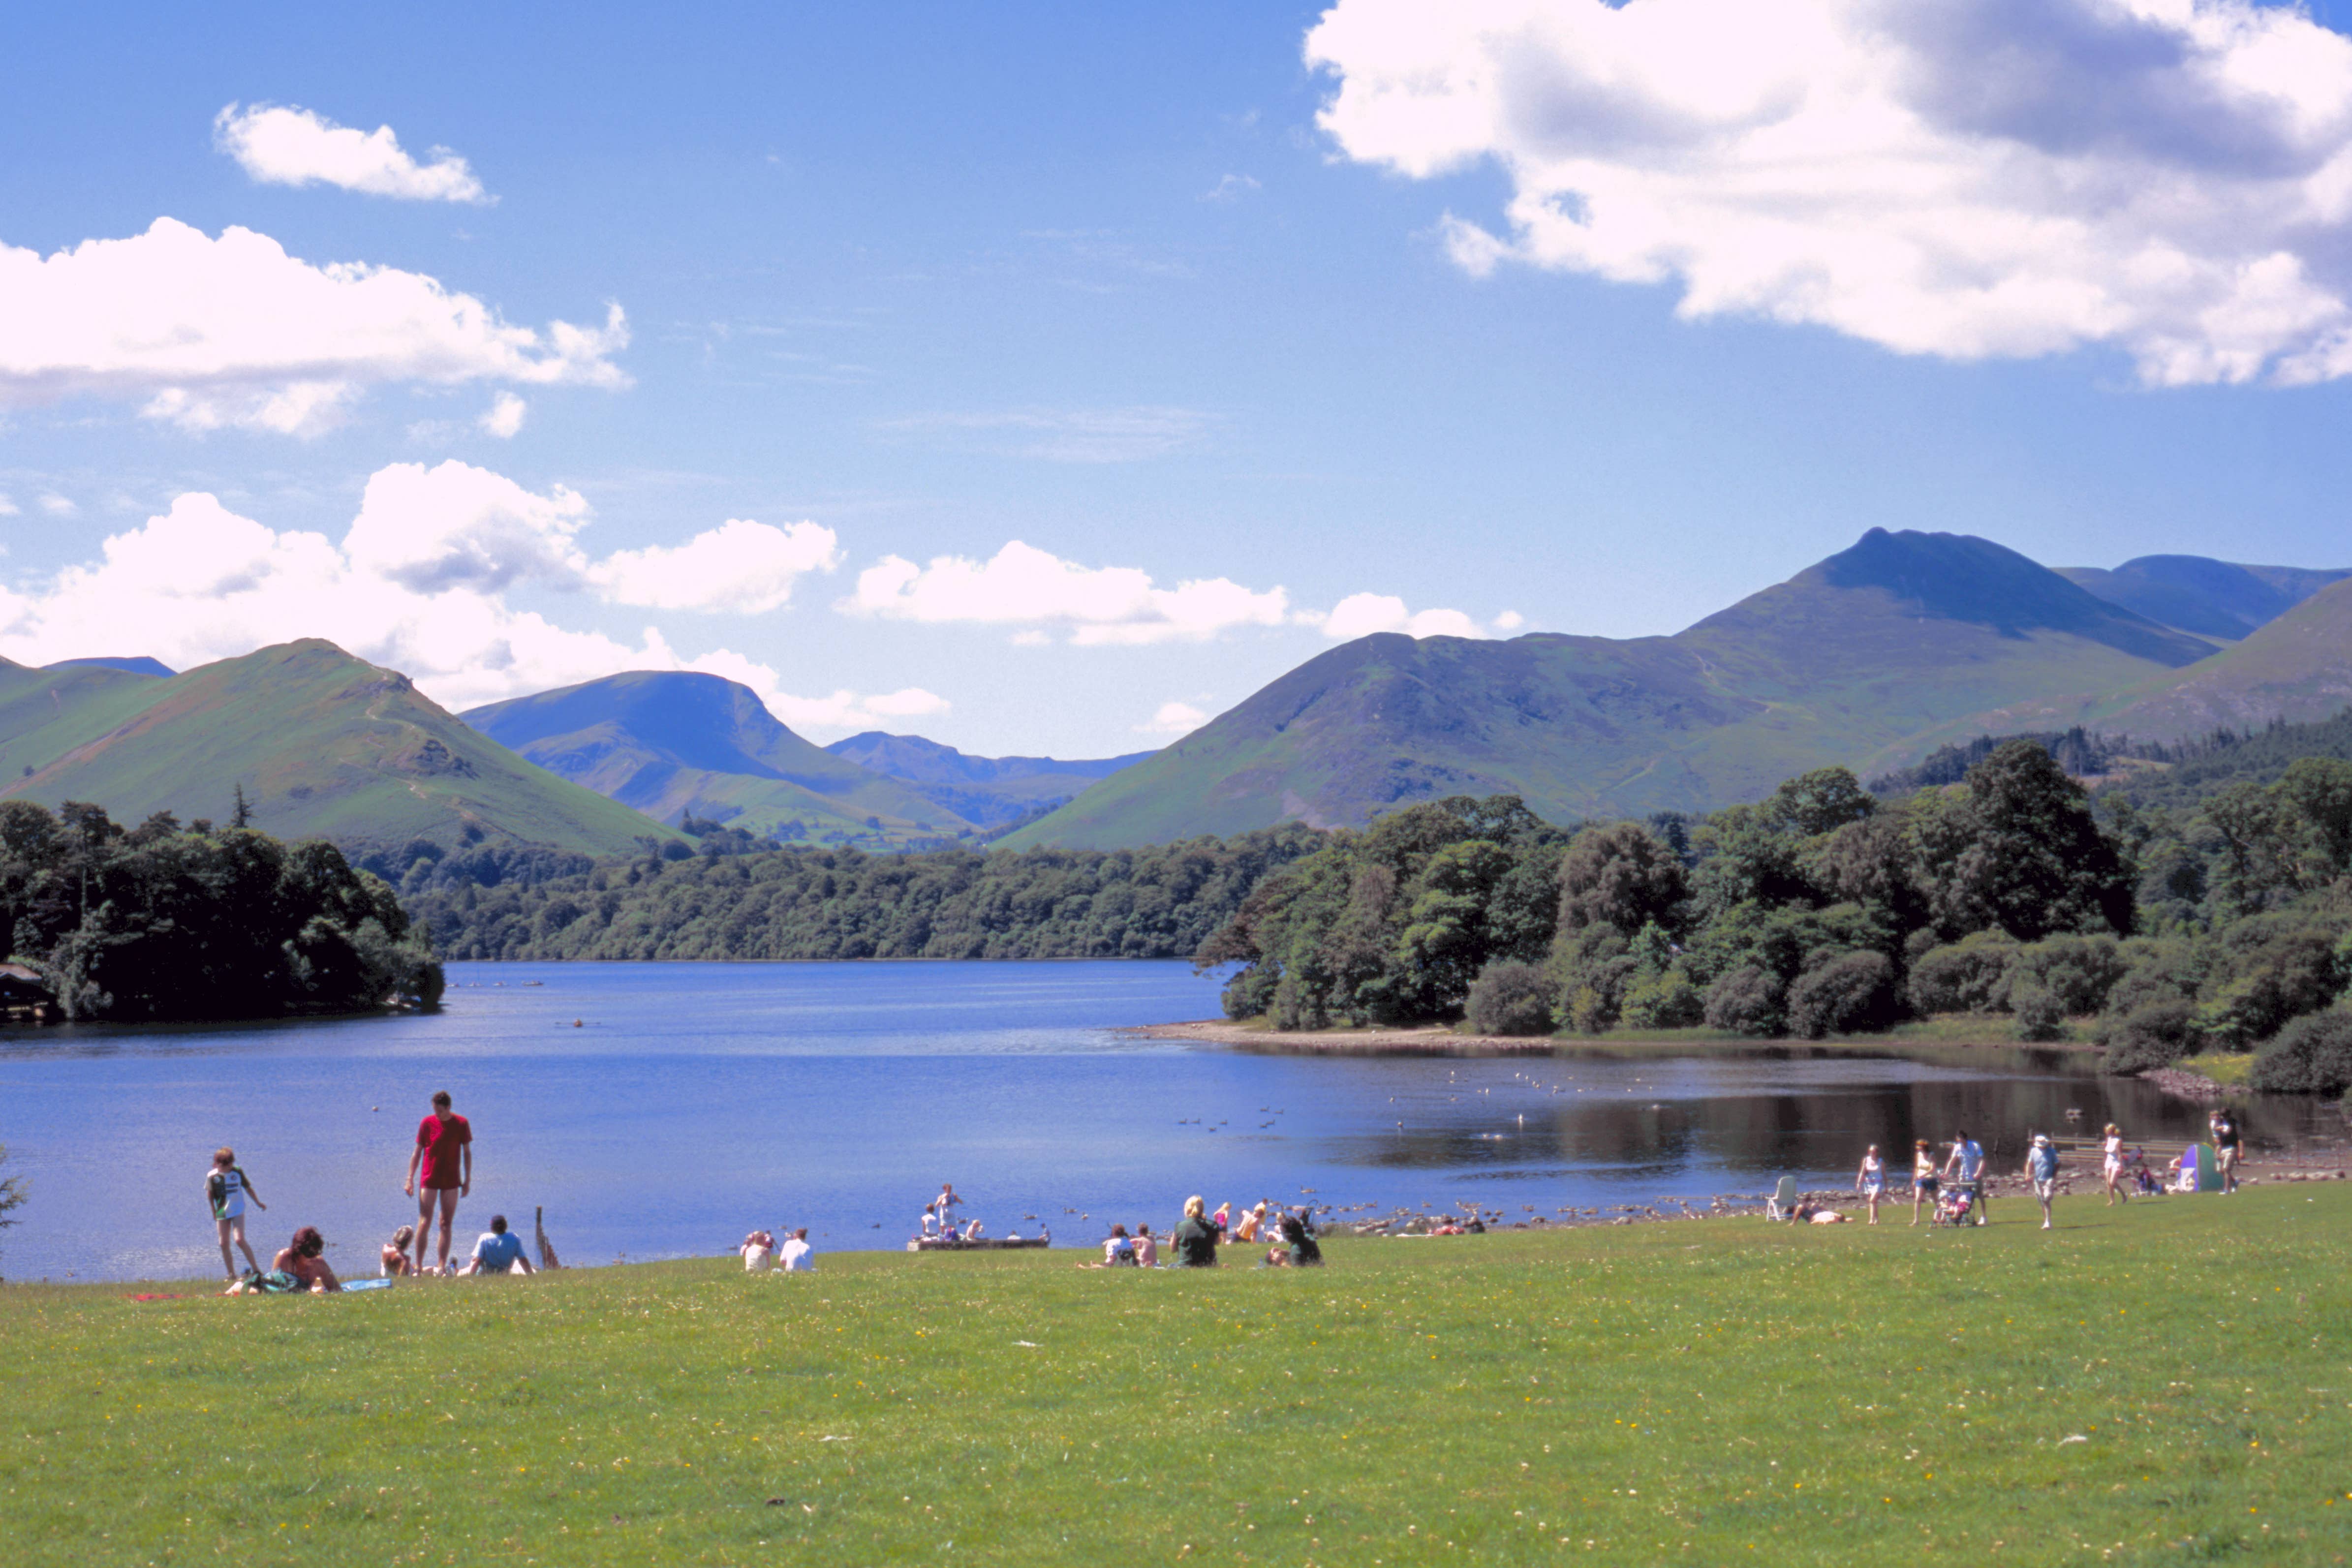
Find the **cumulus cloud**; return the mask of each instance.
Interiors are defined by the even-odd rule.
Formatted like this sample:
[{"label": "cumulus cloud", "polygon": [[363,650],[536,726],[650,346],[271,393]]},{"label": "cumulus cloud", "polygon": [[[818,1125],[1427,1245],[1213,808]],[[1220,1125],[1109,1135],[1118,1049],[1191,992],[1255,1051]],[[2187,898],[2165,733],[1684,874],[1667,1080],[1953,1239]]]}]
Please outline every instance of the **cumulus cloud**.
[{"label": "cumulus cloud", "polygon": [[1106,409],[1023,410],[974,413],[930,413],[884,422],[880,427],[887,432],[944,437],[981,450],[1063,463],[1098,464],[1130,462],[1160,457],[1193,445],[1215,425],[1215,418],[1205,412],[1180,407],[1149,405]]},{"label": "cumulus cloud", "polygon": [[198,431],[234,426],[306,435],[332,426],[368,386],[389,383],[449,386],[469,382],[624,387],[629,381],[611,358],[629,341],[624,313],[612,305],[602,328],[555,321],[542,331],[507,323],[487,304],[422,274],[355,263],[317,266],[291,256],[271,237],[233,225],[215,238],[171,218],[159,218],[142,235],[88,242],[47,256],[0,244],[0,407],[90,396],[138,401],[144,414]]},{"label": "cumulus cloud", "polygon": [[478,422],[479,428],[499,439],[510,439],[520,433],[529,409],[525,400],[510,392],[501,392],[495,399],[490,408],[482,414]]},{"label": "cumulus cloud", "polygon": [[587,580],[611,601],[652,608],[715,610],[753,614],[783,607],[799,578],[810,572],[835,570],[843,559],[834,530],[805,520],[782,528],[746,519],[730,519],[679,546],[615,552],[587,571]]},{"label": "cumulus cloud", "polygon": [[1328,612],[1302,612],[1297,619],[1336,640],[1349,640],[1376,633],[1395,632],[1420,638],[1437,636],[1485,638],[1517,630],[1525,622],[1516,612],[1505,612],[1487,628],[1460,610],[1435,608],[1413,612],[1401,597],[1363,592],[1345,597]]},{"label": "cumulus cloud", "polygon": [[388,124],[370,133],[337,124],[307,109],[257,104],[245,108],[231,102],[215,120],[215,146],[234,158],[255,182],[301,187],[319,183],[394,199],[483,204],[491,201],[464,158],[446,148],[433,147],[423,164],[403,150]]},{"label": "cumulus cloud", "polygon": [[1133,568],[1085,568],[1015,539],[986,561],[942,555],[923,567],[894,554],[859,574],[854,593],[839,606],[847,612],[934,623],[970,623],[1066,631],[1070,641],[1082,644],[1129,644],[1204,639],[1240,626],[1281,626],[1288,616],[1288,596],[1280,587],[1258,593],[1223,578],[1190,580],[1161,589],[1149,573]]},{"label": "cumulus cloud", "polygon": [[2099,343],[2129,354],[2148,384],[2321,381],[2352,372],[2352,42],[2296,7],[2235,0],[1340,0],[1307,36],[1307,60],[1338,78],[1319,121],[1347,156],[1421,179],[1492,160],[1514,187],[1501,226],[1444,220],[1454,259],[1475,273],[1511,261],[1632,283],[1675,283],[1685,317],[1735,313],[1827,327],[1900,351],[1963,359],[2042,355]]},{"label": "cumulus cloud", "polygon": [[801,696],[784,691],[773,668],[728,650],[719,650],[690,662],[683,667],[717,674],[751,688],[780,721],[797,730],[849,733],[888,727],[908,719],[932,716],[949,712],[948,700],[919,687],[905,687],[894,693],[861,695],[845,688],[823,696]]},{"label": "cumulus cloud", "polygon": [[1138,733],[1182,737],[1208,722],[1211,715],[1191,702],[1172,700],[1161,704],[1150,720],[1134,727]]},{"label": "cumulus cloud", "polygon": [[105,540],[100,556],[32,584],[0,589],[0,654],[30,664],[132,650],[183,669],[298,637],[325,637],[370,661],[405,671],[434,698],[455,709],[635,668],[716,668],[759,689],[787,722],[864,724],[875,716],[939,712],[940,698],[914,690],[863,698],[851,692],[804,700],[787,694],[768,667],[724,652],[688,661],[651,626],[633,643],[596,632],[573,630],[508,602],[509,590],[526,582],[595,594],[610,601],[696,610],[740,607],[746,589],[732,576],[693,593],[685,571],[697,564],[740,565],[762,609],[782,603],[789,567],[835,554],[830,533],[732,521],[670,552],[635,551],[593,559],[579,546],[586,503],[565,488],[539,494],[498,475],[451,461],[434,467],[395,464],[371,476],[354,519],[340,542],[316,531],[275,529],[201,492],[180,495],[166,512]]}]

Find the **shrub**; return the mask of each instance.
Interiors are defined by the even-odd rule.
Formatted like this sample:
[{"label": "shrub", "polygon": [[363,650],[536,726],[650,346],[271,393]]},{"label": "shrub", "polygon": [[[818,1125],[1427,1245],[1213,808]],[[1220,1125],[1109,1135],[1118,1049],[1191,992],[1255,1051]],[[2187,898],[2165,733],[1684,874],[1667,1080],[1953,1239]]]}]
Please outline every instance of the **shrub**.
[{"label": "shrub", "polygon": [[2337,1096],[2352,1090],[2352,1013],[2338,1010],[2302,1017],[2289,1023],[2253,1062],[2248,1081],[2256,1091]]},{"label": "shrub", "polygon": [[1678,968],[1642,977],[1627,990],[1623,1004],[1623,1020],[1633,1027],[1643,1029],[1676,1029],[1695,1026],[1704,1019],[1706,995]]},{"label": "shrub", "polygon": [[1621,1014],[1614,996],[1590,984],[1578,987],[1569,998],[1568,1014],[1570,1029],[1579,1035],[1599,1035],[1614,1027]]},{"label": "shrub", "polygon": [[1769,973],[1751,964],[1727,973],[1709,988],[1702,1016],[1709,1028],[1754,1036],[1774,1036],[1782,1032],[1785,1025],[1783,989]]},{"label": "shrub", "polygon": [[2176,1000],[2152,1002],[2134,1009],[2109,1030],[2104,1070],[2113,1075],[2131,1075],[2172,1065],[2200,1044],[2196,1029],[2197,1009],[2189,1003]]},{"label": "shrub", "polygon": [[1832,1032],[1846,1033],[1884,1027],[1893,1019],[1896,1003],[1894,967],[1883,954],[1865,951],[1845,953],[1827,959],[1801,974],[1788,992],[1788,1021],[1790,1031],[1803,1038],[1817,1039]]},{"label": "shrub", "polygon": [[2032,985],[2050,993],[2063,1016],[2088,1016],[2105,1009],[2110,993],[2129,967],[2119,945],[2111,936],[2058,936],[2019,948],[2008,970],[2009,1009],[2017,1010],[2016,992]]},{"label": "shrub", "polygon": [[1923,1014],[1966,1012],[1983,1014],[2000,1010],[2009,967],[2020,950],[2019,946],[1998,933],[1979,933],[1954,945],[1931,949],[1916,958],[1908,986],[1913,1009]]},{"label": "shrub", "polygon": [[1553,985],[1541,967],[1530,963],[1499,960],[1489,962],[1479,973],[1468,991],[1465,1011],[1472,1027],[1481,1034],[1508,1036],[1549,1035],[1554,1027],[1552,1006]]},{"label": "shrub", "polygon": [[2056,992],[2042,985],[2029,982],[2011,987],[2011,1001],[2017,1038],[2028,1041],[2048,1041],[2066,1038],[2065,1018],[2068,1010]]}]

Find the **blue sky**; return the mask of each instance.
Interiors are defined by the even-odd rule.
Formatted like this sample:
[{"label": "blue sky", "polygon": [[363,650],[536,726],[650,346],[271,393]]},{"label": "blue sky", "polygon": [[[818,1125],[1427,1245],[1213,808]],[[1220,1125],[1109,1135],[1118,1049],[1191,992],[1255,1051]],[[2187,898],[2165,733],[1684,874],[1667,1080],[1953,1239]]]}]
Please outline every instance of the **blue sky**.
[{"label": "blue sky", "polygon": [[[533,369],[356,370],[316,420],[268,412],[268,368],[193,392],[152,364],[67,370],[20,348],[0,298],[0,615],[9,657],[154,653],[178,663],[307,632],[406,666],[452,706],[662,658],[742,674],[820,740],[875,723],[983,751],[1099,755],[1155,745],[1383,615],[1454,612],[1418,629],[1667,633],[1884,526],[1973,531],[2059,565],[2174,551],[2310,566],[2346,566],[2347,390],[2329,347],[2341,221],[2257,236],[2303,258],[2298,326],[2182,352],[2180,320],[2217,319],[2119,283],[2105,304],[1973,315],[1913,276],[1882,303],[1868,276],[1867,192],[1808,220],[1843,246],[1693,319],[1675,307],[1764,240],[1722,214],[1738,172],[1678,152],[1671,233],[1608,228],[1660,164],[1622,150],[1656,114],[1579,86],[1601,34],[1526,32],[1475,46],[1551,68],[1544,126],[1521,105],[1463,152],[1373,102],[1362,118],[1317,122],[1339,91],[1402,78],[1382,49],[1461,62],[1461,37],[1421,37],[1374,5],[1340,68],[1306,61],[1318,6],[708,7],[685,19],[604,7],[409,8],[388,17],[313,8],[15,14],[0,39],[0,244],[43,257],[177,219],[206,246],[236,225],[310,267],[354,263],[427,278],[541,336]],[[343,128],[389,127],[416,162],[450,148],[494,201],[456,203],[258,179],[215,129],[229,104],[293,106]],[[913,577],[883,609],[842,609],[884,559],[991,561],[1013,540],[1076,570],[1029,612],[986,608],[1012,579]],[[2209,208],[2196,239],[2159,236],[2219,267],[2261,159],[2195,153],[2168,165]],[[1969,261],[2061,290],[2131,270],[2159,219],[2117,230],[2110,196],[2053,281],[2014,255]],[[2037,150],[2087,142],[2015,107],[1935,103],[1938,132]],[[2235,111],[2172,96],[2105,139],[2165,146]],[[1145,573],[1153,591],[1228,579],[1225,608],[1087,608],[1137,591],[1086,573]],[[1719,90],[1633,41],[1616,71],[1650,70],[1654,103]],[[700,593],[674,583],[740,549],[772,590]],[[617,303],[627,339],[557,364],[549,322],[599,327]],[[655,559],[731,519],[761,523],[656,578]],[[236,548],[267,563],[209,581],[185,553]],[[2315,167],[2342,133],[2306,115],[2294,154]],[[1958,247],[1983,207],[1919,220]],[[2016,7],[1933,5],[1997,32]],[[480,427],[500,397],[522,400],[513,434]],[[302,564],[293,534],[319,534],[344,556]],[[2061,42],[2081,69],[2109,69],[2100,48]],[[2336,114],[2333,81],[2294,89]],[[1549,211],[1592,215],[1563,239]]]}]

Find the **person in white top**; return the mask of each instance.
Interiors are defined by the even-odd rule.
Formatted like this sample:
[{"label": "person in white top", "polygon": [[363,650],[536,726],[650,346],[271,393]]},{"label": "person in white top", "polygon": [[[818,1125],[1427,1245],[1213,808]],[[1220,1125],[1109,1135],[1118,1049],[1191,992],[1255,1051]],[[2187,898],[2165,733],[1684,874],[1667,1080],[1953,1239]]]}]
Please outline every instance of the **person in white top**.
[{"label": "person in white top", "polygon": [[2127,1195],[2121,1185],[2124,1166],[2123,1156],[2123,1141],[2118,1125],[2109,1123],[2104,1129],[2102,1173],[2110,1207],[2127,1201]]},{"label": "person in white top", "polygon": [[780,1267],[784,1271],[814,1271],[814,1249],[807,1239],[808,1233],[806,1228],[797,1228],[783,1244],[780,1257]]},{"label": "person in white top", "polygon": [[257,1209],[267,1209],[236,1162],[233,1149],[226,1146],[217,1150],[205,1183],[208,1204],[216,1224],[218,1242],[226,1278],[233,1282],[238,1279],[231,1246],[241,1249],[251,1270],[259,1272],[257,1259],[247,1239],[244,1216],[248,1197]]}]

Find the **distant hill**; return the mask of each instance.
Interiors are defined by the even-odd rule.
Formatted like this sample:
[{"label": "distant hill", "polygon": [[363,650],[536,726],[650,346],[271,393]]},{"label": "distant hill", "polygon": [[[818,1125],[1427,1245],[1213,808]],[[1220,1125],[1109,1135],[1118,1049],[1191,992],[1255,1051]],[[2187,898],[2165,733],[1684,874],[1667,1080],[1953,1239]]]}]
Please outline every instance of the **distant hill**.
[{"label": "distant hill", "polygon": [[670,836],[645,817],[533,767],[464,725],[417,692],[404,674],[373,666],[321,640],[276,645],[164,679],[92,661],[38,670],[0,661],[0,795],[56,806],[68,800],[94,802],[125,823],[161,810],[226,822],[241,786],[257,826],[282,838],[326,837],[354,850],[425,839],[447,847],[500,839],[591,853],[626,851],[640,835]]},{"label": "distant hill", "polygon": [[923,737],[869,731],[827,745],[825,751],[905,782],[929,799],[981,828],[994,828],[1073,799],[1091,784],[1152,756],[1148,750],[1104,759],[1068,760],[1034,757],[981,758]]},{"label": "distant hill", "polygon": [[466,723],[557,775],[669,823],[694,817],[783,839],[880,847],[969,836],[974,824],[909,785],[818,747],[777,721],[751,689],[718,676],[690,672],[632,672],[467,711]]},{"label": "distant hill", "polygon": [[2102,599],[2015,551],[1973,537],[1872,529],[1854,546],[1673,636],[1621,641],[1538,633],[1503,642],[1377,634],[1334,649],[1292,671],[1172,747],[1095,785],[1066,807],[1008,837],[1006,843],[1112,847],[1245,831],[1288,820],[1350,826],[1399,804],[1442,795],[1517,793],[1551,821],[1703,810],[1762,796],[1784,779],[1819,765],[1854,764],[1907,738],[2008,702],[2093,691],[2117,694],[2209,657],[2214,645]]},{"label": "distant hill", "polygon": [[96,667],[108,668],[131,674],[164,678],[168,678],[178,673],[159,661],[148,656],[113,657],[97,656],[60,661],[46,667],[54,670],[81,667]]},{"label": "distant hill", "polygon": [[2098,597],[2164,624],[2203,636],[2230,641],[2241,640],[2328,586],[2352,576],[2352,570],[2321,570],[2244,565],[2192,556],[2150,556],[2132,559],[2115,569],[2060,568],[2059,573]]}]

